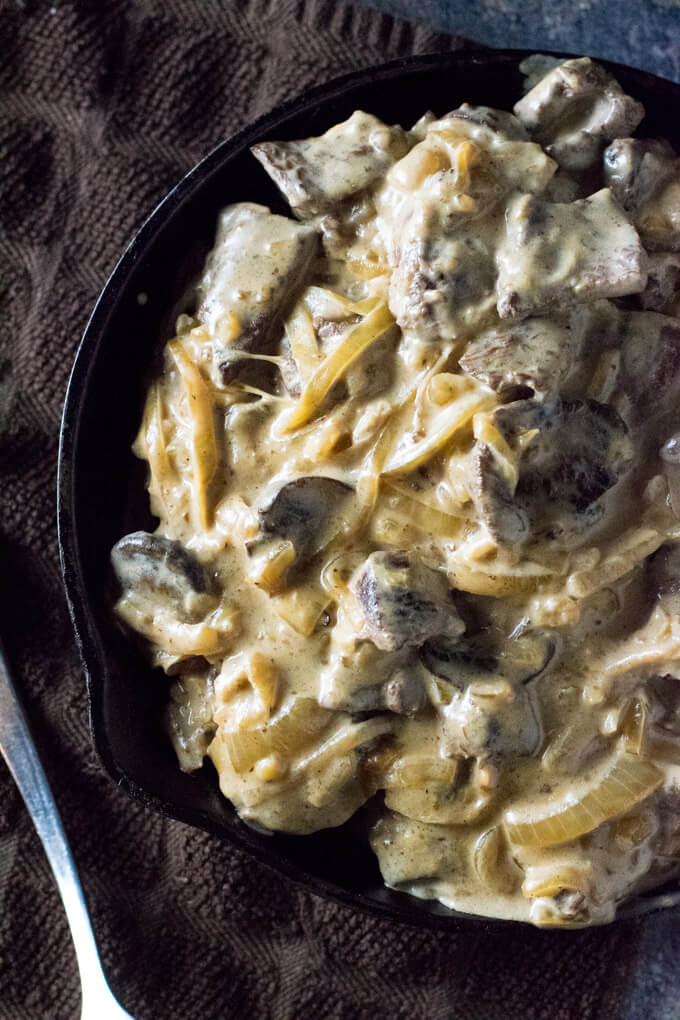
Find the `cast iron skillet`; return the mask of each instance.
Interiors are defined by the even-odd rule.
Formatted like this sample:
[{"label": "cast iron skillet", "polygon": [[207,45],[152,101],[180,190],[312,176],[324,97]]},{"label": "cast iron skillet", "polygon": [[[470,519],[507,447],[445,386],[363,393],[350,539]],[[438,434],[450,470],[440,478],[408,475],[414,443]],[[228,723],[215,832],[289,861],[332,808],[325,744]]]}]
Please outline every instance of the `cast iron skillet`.
[{"label": "cast iron skillet", "polygon": [[[488,922],[385,889],[375,858],[351,824],[311,836],[263,835],[243,824],[218,790],[215,772],[209,764],[192,776],[182,774],[158,720],[166,698],[167,680],[149,669],[131,641],[126,640],[112,623],[108,581],[109,550],[120,536],[139,527],[152,527],[144,484],[144,466],[131,455],[130,446],[138,428],[145,389],[160,344],[171,337],[173,317],[167,306],[186,288],[212,244],[218,212],[227,203],[246,200],[264,203],[275,211],[288,212],[275,187],[248,150],[255,141],[316,136],[360,107],[389,122],[410,126],[428,108],[441,115],[464,101],[510,109],[521,93],[520,63],[527,51],[479,51],[398,60],[332,81],[281,107],[217,147],[174,188],[149,217],[120,260],[97,302],[77,353],[64,407],[59,458],[58,517],[61,563],[68,602],[87,679],[91,726],[98,755],[112,779],[149,807],[227,839],[310,890],[378,916],[430,927],[448,927],[473,922],[496,926],[505,922]],[[680,121],[672,113],[680,106],[680,86],[642,71],[608,64],[623,88],[642,101],[648,112],[642,127],[646,135],[665,135],[680,149]],[[622,915],[680,905],[678,888],[637,898]]]}]

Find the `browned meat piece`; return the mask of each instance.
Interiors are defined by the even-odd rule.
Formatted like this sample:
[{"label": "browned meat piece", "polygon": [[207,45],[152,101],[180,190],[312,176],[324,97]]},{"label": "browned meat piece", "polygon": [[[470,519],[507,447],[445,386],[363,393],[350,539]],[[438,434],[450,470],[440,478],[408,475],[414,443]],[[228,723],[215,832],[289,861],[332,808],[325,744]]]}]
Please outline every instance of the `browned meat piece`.
[{"label": "browned meat piece", "polygon": [[[423,345],[435,344],[473,335],[494,319],[494,290],[496,278],[495,250],[506,196],[517,191],[542,193],[555,172],[557,166],[535,143],[526,140],[524,129],[510,113],[465,105],[427,126],[426,138],[388,173],[385,187],[377,193],[378,227],[392,270],[388,303],[401,329],[408,334],[416,334]],[[422,172],[405,184],[414,174],[414,162]]]},{"label": "browned meat piece", "polygon": [[497,461],[494,449],[489,444],[477,442],[473,451],[470,484],[470,494],[475,504],[478,514],[495,541],[511,545],[523,544],[529,537],[531,526],[529,516],[525,508],[515,500],[515,494],[506,473]]},{"label": "browned meat piece", "polygon": [[498,467],[487,444],[477,443],[473,453],[474,486],[471,493],[479,514],[492,535],[500,542],[515,543],[533,537],[550,538],[562,547],[570,548],[579,545],[591,529],[601,521],[606,511],[603,497],[626,473],[632,463],[633,449],[625,423],[613,408],[594,401],[570,401],[551,399],[543,402],[524,400],[500,407],[494,413],[494,424],[511,446],[521,434],[538,430],[524,448],[519,461],[519,479],[514,493],[505,474]]},{"label": "browned meat piece", "polygon": [[444,574],[412,559],[408,552],[372,552],[352,583],[364,618],[363,634],[381,650],[392,651],[407,646],[418,646],[434,635],[445,634],[454,638],[463,633],[465,627],[454,606],[450,587]]},{"label": "browned meat piece", "polygon": [[676,399],[680,388],[680,320],[654,312],[629,312],[621,314],[621,384],[626,399],[620,402],[619,410],[630,426],[636,426],[646,423],[650,417],[666,413]]},{"label": "browned meat piece", "polygon": [[664,312],[680,297],[680,253],[668,252],[662,253],[651,253],[648,257],[648,279],[646,288],[637,299],[642,309],[649,311]]},{"label": "browned meat piece", "polygon": [[528,133],[519,119],[509,112],[483,106],[473,106],[464,102],[460,107],[445,115],[444,120],[461,120],[481,129],[480,136],[484,138],[491,134],[496,134],[509,141],[519,141],[526,142],[530,141]]},{"label": "browned meat piece", "polygon": [[644,117],[644,108],[640,103],[624,93],[620,86],[601,66],[587,58],[567,60],[551,71],[514,106],[515,113],[531,134],[560,165],[571,170],[584,170],[595,163],[605,145],[614,139],[631,134]]},{"label": "browned meat piece", "polygon": [[654,851],[658,856],[653,867],[655,880],[659,882],[661,874],[669,878],[680,872],[680,785],[676,781],[672,786],[661,791],[657,796],[659,816],[659,829],[654,838],[653,845]]},{"label": "browned meat piece", "polygon": [[[601,299],[581,306],[571,312],[572,320],[576,319],[582,335],[581,348],[581,358],[586,359],[605,350],[618,347],[621,335],[621,317],[622,313],[619,307],[611,301]],[[577,318],[575,312],[579,313]]]},{"label": "browned meat piece", "polygon": [[642,205],[635,216],[635,226],[639,232],[645,246],[649,251],[670,252],[680,251],[680,161],[676,161],[676,171],[667,182],[660,187],[650,200]]},{"label": "browned meat piece", "polygon": [[298,141],[264,142],[253,146],[251,151],[283,193],[296,215],[303,219],[322,213],[332,213],[346,200],[364,191],[382,177],[393,163],[404,155],[409,147],[406,135],[400,127],[389,127],[373,116],[356,110],[348,120],[333,127],[322,136]]},{"label": "browned meat piece", "polygon": [[499,315],[504,318],[541,314],[576,303],[636,293],[644,289],[647,277],[646,254],[636,232],[613,199],[608,189],[603,189],[588,198],[568,204],[548,203],[537,197],[522,194],[510,202],[506,215],[506,232],[497,252],[498,277],[496,287]]},{"label": "browned meat piece", "polygon": [[402,330],[415,332],[422,341],[452,340],[466,331],[465,312],[476,308],[482,311],[492,298],[496,272],[492,247],[484,238],[473,234],[449,237],[442,235],[432,237],[429,241],[407,247],[391,278],[389,296],[390,307]]},{"label": "browned meat piece", "polygon": [[524,686],[514,687],[506,681],[492,678],[488,681],[473,683],[463,691],[454,690],[450,702],[440,708],[442,723],[442,749],[445,754],[464,758],[499,759],[509,756],[524,756],[534,753],[542,742],[543,732],[532,688]]},{"label": "browned meat piece", "polygon": [[528,388],[539,398],[559,392],[561,385],[569,374],[578,355],[582,338],[577,322],[561,324],[548,318],[530,318],[520,322],[506,325],[482,333],[469,342],[459,364],[463,371],[486,384],[506,398],[517,388]]},{"label": "browned meat piece", "polygon": [[[199,302],[198,316],[218,342],[222,339],[222,332],[226,329],[225,343],[247,351],[264,349],[273,339],[282,316],[294,300],[305,282],[318,248],[318,235],[312,227],[300,225],[291,219],[272,214],[268,208],[252,203],[240,203],[225,208],[220,215],[215,246],[206,263],[203,276],[198,286]],[[239,332],[233,329],[232,316],[237,320]]]},{"label": "browned meat piece", "polygon": [[675,153],[670,143],[663,139],[646,139],[618,138],[604,151],[603,164],[605,182],[623,208],[629,213],[634,214],[674,172],[676,161]]},{"label": "browned meat piece", "polygon": [[497,679],[504,679],[516,685],[545,676],[555,665],[559,659],[561,644],[553,633],[545,630],[529,630],[517,637],[495,637],[485,628],[479,635],[452,640],[445,637],[436,637],[427,641],[419,651],[420,660],[429,672],[460,689],[479,681]]},{"label": "browned meat piece", "polygon": [[641,139],[621,138],[610,145],[604,155],[604,172],[606,181],[617,199],[628,212],[646,247],[650,250],[664,252],[680,250],[680,161],[669,143],[662,139]]}]

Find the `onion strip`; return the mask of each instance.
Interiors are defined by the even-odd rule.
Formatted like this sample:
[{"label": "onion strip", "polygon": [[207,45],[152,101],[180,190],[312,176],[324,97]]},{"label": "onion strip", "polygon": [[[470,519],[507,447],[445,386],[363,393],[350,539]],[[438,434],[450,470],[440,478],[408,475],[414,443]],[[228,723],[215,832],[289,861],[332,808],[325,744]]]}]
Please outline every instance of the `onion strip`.
[{"label": "onion strip", "polygon": [[385,303],[381,303],[350,330],[335,349],[320,364],[311,376],[296,405],[281,423],[281,431],[285,433],[293,430],[307,423],[317,410],[334,384],[357,359],[380,337],[394,324],[394,319]]},{"label": "onion strip", "polygon": [[386,475],[406,473],[414,470],[429,460],[442,449],[453,437],[456,433],[468,425],[476,413],[489,409],[496,404],[498,398],[492,393],[477,390],[463,394],[448,405],[434,417],[433,426],[428,435],[414,443],[401,443],[388,460],[384,471]]},{"label": "onion strip", "polygon": [[462,519],[434,506],[421,497],[419,493],[408,491],[396,485],[390,481],[383,480],[386,497],[385,501],[389,510],[426,533],[446,537],[453,537],[458,535],[464,523]]},{"label": "onion strip", "polygon": [[605,822],[631,810],[657,790],[664,782],[664,774],[658,767],[648,760],[623,752],[615,757],[581,794],[571,790],[559,801],[548,800],[538,804],[507,809],[504,816],[505,827],[511,842],[518,845],[541,847],[557,845],[572,840],[592,831]]},{"label": "onion strip", "polygon": [[218,459],[212,401],[209,387],[197,367],[191,360],[183,349],[179,340],[174,340],[168,346],[186,389],[192,425],[191,457],[194,482],[194,501],[199,524],[202,529],[207,530],[211,524],[207,495],[207,490],[217,470]]}]

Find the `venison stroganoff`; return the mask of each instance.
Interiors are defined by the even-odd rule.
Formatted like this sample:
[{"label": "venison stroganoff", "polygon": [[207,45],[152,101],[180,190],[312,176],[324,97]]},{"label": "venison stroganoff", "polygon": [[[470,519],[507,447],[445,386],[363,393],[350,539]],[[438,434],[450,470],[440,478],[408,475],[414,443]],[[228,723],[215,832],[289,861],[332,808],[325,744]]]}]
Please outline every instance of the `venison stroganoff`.
[{"label": "venison stroganoff", "polygon": [[668,142],[637,132],[645,110],[591,60],[532,58],[523,65],[530,89],[510,112],[465,104],[442,116],[427,112],[411,129],[389,125],[360,110],[316,139],[256,144],[251,152],[287,199],[289,216],[248,201],[228,206],[219,215],[215,245],[149,391],[134,452],[149,463],[149,495],[158,530],[125,535],[111,552],[118,587],[117,616],[140,636],[151,662],[170,678],[165,724],[183,771],[212,760],[223,793],[251,825],[301,834],[341,825],[358,811],[387,885],[471,913],[570,928],[611,921],[622,899],[674,878],[680,869],[680,248],[680,162]]}]

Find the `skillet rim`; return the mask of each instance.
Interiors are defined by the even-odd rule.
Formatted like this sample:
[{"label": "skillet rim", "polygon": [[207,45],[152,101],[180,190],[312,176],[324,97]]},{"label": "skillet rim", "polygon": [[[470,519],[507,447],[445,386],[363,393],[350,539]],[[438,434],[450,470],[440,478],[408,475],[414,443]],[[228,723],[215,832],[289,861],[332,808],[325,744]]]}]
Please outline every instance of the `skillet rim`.
[{"label": "skillet rim", "polygon": [[[537,50],[480,48],[399,58],[346,74],[312,88],[272,109],[216,146],[180,179],[144,220],[113,269],[96,302],[77,349],[66,392],[60,432],[57,487],[57,520],[59,555],[66,600],[87,685],[90,729],[98,756],[110,778],[131,797],[157,812],[225,839],[306,890],[377,918],[437,930],[466,930],[470,924],[498,933],[519,922],[452,911],[433,900],[423,900],[383,886],[369,894],[361,890],[352,891],[304,870],[279,851],[265,838],[241,822],[232,826],[220,823],[200,808],[184,806],[150,793],[124,771],[112,750],[104,718],[101,677],[107,657],[106,646],[88,596],[82,568],[74,484],[81,419],[90,378],[102,347],[107,343],[107,328],[131,283],[134,270],[158,236],[164,232],[187,203],[197,198],[200,191],[233,159],[280,124],[341,97],[357,86],[411,74],[484,65],[512,68]],[[618,911],[614,922],[663,909],[680,908],[680,889],[660,889],[639,895]],[[646,90],[675,93],[680,102],[680,85],[639,68],[594,58],[616,76],[617,72],[637,81]],[[583,55],[541,50],[547,55],[566,59]],[[553,928],[550,935],[569,936],[572,932]]]}]

